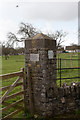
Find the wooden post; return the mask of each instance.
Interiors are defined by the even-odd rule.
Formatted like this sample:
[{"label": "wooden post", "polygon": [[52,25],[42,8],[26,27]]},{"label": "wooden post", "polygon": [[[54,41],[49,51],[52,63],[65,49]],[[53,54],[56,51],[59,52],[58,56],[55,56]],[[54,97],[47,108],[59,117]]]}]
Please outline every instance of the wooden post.
[{"label": "wooden post", "polygon": [[71,68],[73,68],[72,61],[72,52],[70,56],[71,62]]},{"label": "wooden post", "polygon": [[61,86],[61,57],[60,59],[60,88]]},{"label": "wooden post", "polygon": [[59,53],[58,55],[58,73],[59,71],[60,66],[59,59]]},{"label": "wooden post", "polygon": [[[64,60],[65,68],[67,67],[66,64],[67,66],[66,61],[68,60]],[[66,54],[64,57],[66,58]]]},{"label": "wooden post", "polygon": [[31,68],[27,67],[27,80],[28,84],[29,96],[29,101],[30,107],[30,111],[33,116],[34,112],[34,108],[33,101],[32,93],[32,89],[31,86],[32,88],[31,84],[30,73],[30,69]]},{"label": "wooden post", "polygon": [[65,69],[66,67],[66,59],[65,61]]},{"label": "wooden post", "polygon": [[[21,68],[21,70],[23,73],[21,81],[23,83],[21,87],[24,92],[24,68]],[[22,98],[24,99],[23,106],[24,110],[25,108],[25,98],[24,100],[25,96],[25,92],[23,95],[22,93]]]}]

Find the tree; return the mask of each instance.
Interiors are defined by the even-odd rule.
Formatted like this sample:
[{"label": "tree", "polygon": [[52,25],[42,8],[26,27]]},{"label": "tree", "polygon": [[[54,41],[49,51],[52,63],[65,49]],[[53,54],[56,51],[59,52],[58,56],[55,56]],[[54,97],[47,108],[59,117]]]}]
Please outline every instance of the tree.
[{"label": "tree", "polygon": [[[40,33],[40,31],[35,28],[35,27],[28,23],[26,23],[26,24],[22,22],[20,25],[17,35],[18,33],[19,37],[16,37],[18,36],[13,33],[12,32],[8,33],[8,43],[7,41],[8,46],[13,46],[14,43],[18,44],[19,42],[23,42],[29,38],[32,37],[38,33]],[[48,36],[52,37],[53,39],[57,41],[57,48],[59,48],[64,41],[64,37],[68,34],[67,33],[62,31],[61,29],[60,31],[56,31],[56,32],[51,34],[49,33],[48,32]]]},{"label": "tree", "polygon": [[3,42],[2,45],[2,55],[6,56],[5,57],[5,59],[6,61],[8,57],[9,59],[9,55],[13,55],[15,53],[15,49],[7,44],[7,42]]},{"label": "tree", "polygon": [[62,31],[61,29],[60,31],[56,31],[56,32],[51,34],[49,33],[48,32],[48,36],[52,37],[53,39],[57,41],[57,48],[61,47],[61,45],[64,41],[64,37],[66,37],[67,33]]},{"label": "tree", "polygon": [[[32,37],[38,33],[39,33],[39,30],[38,30],[30,24],[28,23],[26,23],[26,24],[22,22],[20,25],[18,32],[16,36],[15,34],[11,32],[8,33],[7,38],[8,36],[8,41],[5,42],[7,43],[3,43],[2,46],[2,55],[4,55],[6,60],[7,60],[8,56],[8,54],[14,54],[14,55],[19,53],[17,52],[21,52],[21,50],[22,50],[23,53],[23,49],[15,49],[14,48],[14,43],[16,43],[18,45],[19,42],[25,43],[23,42],[30,37]],[[18,35],[19,33],[19,36],[17,36]]]},{"label": "tree", "polygon": [[7,61],[8,55],[10,52],[9,47],[7,47],[4,45],[2,45],[2,55],[6,56],[5,57],[5,61],[6,59]]},{"label": "tree", "polygon": [[20,42],[24,42],[24,40],[29,39],[27,38],[32,37],[38,33],[39,33],[39,30],[38,30],[30,24],[28,23],[26,23],[26,24],[22,22],[20,25],[20,27],[17,34],[19,34],[19,36],[21,35],[20,39],[19,37],[17,37],[18,36],[11,32],[8,33],[8,38],[7,45],[9,46],[13,46],[15,42],[17,44]]}]

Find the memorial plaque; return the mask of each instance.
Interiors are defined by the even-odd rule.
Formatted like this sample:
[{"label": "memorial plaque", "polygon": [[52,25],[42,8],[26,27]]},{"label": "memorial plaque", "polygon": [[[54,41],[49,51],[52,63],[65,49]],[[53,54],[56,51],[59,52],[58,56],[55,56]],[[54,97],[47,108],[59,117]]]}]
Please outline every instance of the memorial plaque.
[{"label": "memorial plaque", "polygon": [[49,59],[53,59],[54,55],[54,52],[52,50],[48,50],[48,57]]},{"label": "memorial plaque", "polygon": [[30,61],[39,61],[39,54],[30,54]]}]

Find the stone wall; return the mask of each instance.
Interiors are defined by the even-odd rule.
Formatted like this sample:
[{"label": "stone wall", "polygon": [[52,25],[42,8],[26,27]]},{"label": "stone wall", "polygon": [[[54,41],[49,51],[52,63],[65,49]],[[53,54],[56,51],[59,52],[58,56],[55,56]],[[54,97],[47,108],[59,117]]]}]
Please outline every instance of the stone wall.
[{"label": "stone wall", "polygon": [[58,87],[58,91],[56,95],[53,91],[53,102],[52,100],[53,106],[53,115],[55,115],[67,113],[71,113],[77,110],[78,109],[80,109],[80,83],[75,84],[77,85],[72,85],[59,88]]}]

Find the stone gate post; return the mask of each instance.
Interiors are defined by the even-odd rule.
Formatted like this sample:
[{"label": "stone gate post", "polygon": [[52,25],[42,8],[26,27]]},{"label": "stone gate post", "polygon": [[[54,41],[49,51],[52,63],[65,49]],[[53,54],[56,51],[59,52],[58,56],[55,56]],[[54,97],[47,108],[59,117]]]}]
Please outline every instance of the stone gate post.
[{"label": "stone gate post", "polygon": [[[26,40],[25,43],[25,68],[26,76],[27,76],[25,83],[25,89],[27,89],[25,98],[26,102],[26,109],[30,110],[30,98],[29,83],[30,81],[31,91],[32,100],[31,100],[33,105],[34,113],[36,113],[42,116],[49,116],[53,114],[53,93],[56,89],[57,88],[56,81],[56,49],[56,41],[49,37],[41,33],[39,34],[38,34],[32,38]],[[29,68],[29,73],[27,74],[27,68]],[[28,76],[26,75],[30,75],[31,76]],[[27,80],[30,79],[29,81]]]}]

